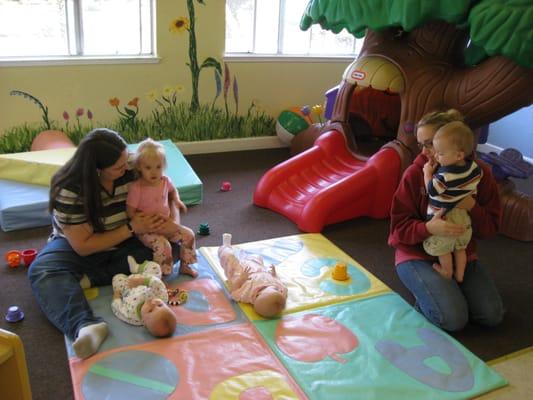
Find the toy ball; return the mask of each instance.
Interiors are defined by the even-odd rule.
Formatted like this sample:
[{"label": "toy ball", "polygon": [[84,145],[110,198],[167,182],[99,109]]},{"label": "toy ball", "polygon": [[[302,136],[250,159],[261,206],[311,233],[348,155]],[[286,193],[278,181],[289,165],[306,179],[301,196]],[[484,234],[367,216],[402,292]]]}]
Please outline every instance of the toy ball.
[{"label": "toy ball", "polygon": [[10,268],[16,268],[20,265],[21,259],[21,255],[20,251],[16,250],[9,250],[5,255],[5,259],[7,263]]},{"label": "toy ball", "polygon": [[293,108],[291,109],[282,111],[278,117],[276,124],[276,132],[278,137],[282,143],[286,144],[290,144],[294,136],[308,128],[310,124],[308,118],[297,108]]},{"label": "toy ball", "polygon": [[232,187],[230,182],[229,181],[225,181],[221,183],[220,191],[224,192],[231,191]]}]

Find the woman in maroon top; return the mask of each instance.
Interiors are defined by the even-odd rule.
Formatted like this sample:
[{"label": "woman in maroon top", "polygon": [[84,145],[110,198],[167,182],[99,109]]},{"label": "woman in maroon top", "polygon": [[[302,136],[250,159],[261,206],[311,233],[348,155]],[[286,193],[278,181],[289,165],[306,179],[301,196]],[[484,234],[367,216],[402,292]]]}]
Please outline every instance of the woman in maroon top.
[{"label": "woman in maroon top", "polygon": [[433,137],[438,129],[449,122],[463,120],[461,115],[456,109],[443,112],[435,112],[425,115],[417,125],[417,139],[421,152],[404,173],[393,199],[391,210],[391,220],[389,244],[395,248],[395,260],[396,270],[401,280],[415,298],[415,306],[429,321],[445,330],[454,331],[460,330],[470,321],[493,327],[501,322],[504,312],[501,298],[488,272],[478,260],[475,239],[488,237],[498,232],[501,211],[498,190],[490,168],[480,161],[478,163],[483,171],[483,177],[478,185],[476,198],[469,196],[461,201],[456,207],[468,210],[472,221],[473,236],[466,250],[468,260],[463,282],[459,283],[442,275],[437,258],[429,255],[423,249],[422,242],[431,235],[460,236],[465,228],[447,221],[442,217],[442,212],[435,214],[431,219],[427,218],[428,194],[424,183],[423,170],[424,164],[433,157]]}]

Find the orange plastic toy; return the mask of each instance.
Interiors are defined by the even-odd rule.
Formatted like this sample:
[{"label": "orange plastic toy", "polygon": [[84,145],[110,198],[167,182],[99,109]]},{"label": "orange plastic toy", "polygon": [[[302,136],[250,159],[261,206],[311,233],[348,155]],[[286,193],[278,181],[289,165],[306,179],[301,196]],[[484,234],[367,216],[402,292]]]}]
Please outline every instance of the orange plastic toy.
[{"label": "orange plastic toy", "polygon": [[337,263],[334,268],[332,272],[332,278],[336,280],[343,281],[348,280],[349,276],[347,272],[347,265],[344,263]]},{"label": "orange plastic toy", "polygon": [[21,253],[17,250],[11,250],[6,253],[5,254],[5,258],[10,268],[16,268],[20,265],[21,259]]},{"label": "orange plastic toy", "polygon": [[5,259],[7,263],[10,268],[16,268],[23,262],[26,267],[29,267],[34,260],[37,254],[37,249],[27,249],[22,251],[16,250],[11,250],[5,253]]}]

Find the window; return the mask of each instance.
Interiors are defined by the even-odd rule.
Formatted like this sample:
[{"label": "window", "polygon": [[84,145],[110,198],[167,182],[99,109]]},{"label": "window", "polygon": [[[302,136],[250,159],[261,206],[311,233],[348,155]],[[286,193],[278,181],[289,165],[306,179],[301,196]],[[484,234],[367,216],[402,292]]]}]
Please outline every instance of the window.
[{"label": "window", "polygon": [[8,61],[14,59],[32,59],[120,57],[133,57],[153,55],[153,0],[0,0],[0,61]]},{"label": "window", "polygon": [[323,30],[318,25],[314,25],[307,31],[301,31],[299,27],[300,20],[309,0],[226,0],[226,54],[235,55],[253,54],[258,55],[337,56],[353,56],[359,51],[363,40],[357,40],[349,33],[344,30],[338,34]]}]

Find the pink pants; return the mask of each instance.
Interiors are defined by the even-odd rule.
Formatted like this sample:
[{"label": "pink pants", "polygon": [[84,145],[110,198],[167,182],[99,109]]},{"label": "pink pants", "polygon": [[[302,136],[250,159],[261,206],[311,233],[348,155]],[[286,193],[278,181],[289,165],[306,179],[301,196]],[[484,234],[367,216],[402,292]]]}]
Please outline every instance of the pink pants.
[{"label": "pink pants", "polygon": [[193,231],[189,228],[181,225],[176,232],[168,237],[161,235],[148,233],[138,235],[139,240],[147,247],[153,250],[153,260],[160,265],[163,275],[167,275],[171,273],[173,264],[171,242],[175,243],[180,242],[180,261],[181,265],[185,265],[192,264],[197,262],[195,247],[195,236]]}]

